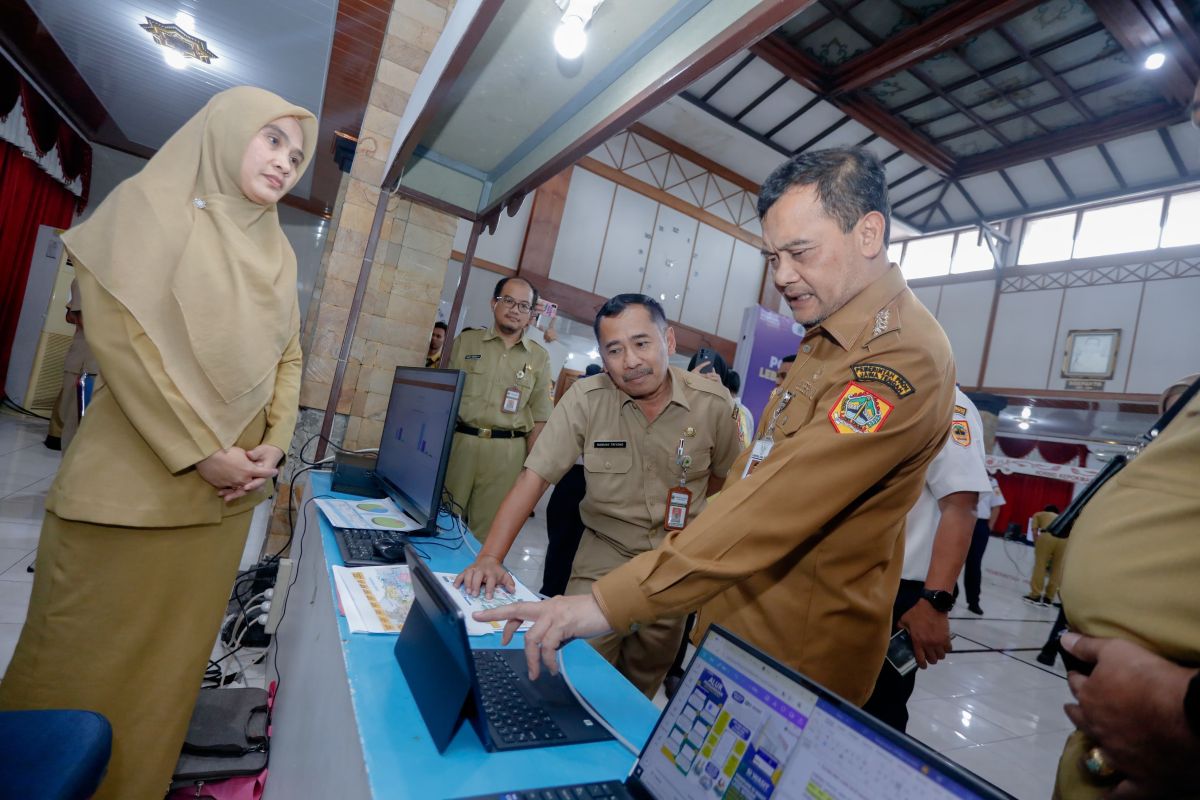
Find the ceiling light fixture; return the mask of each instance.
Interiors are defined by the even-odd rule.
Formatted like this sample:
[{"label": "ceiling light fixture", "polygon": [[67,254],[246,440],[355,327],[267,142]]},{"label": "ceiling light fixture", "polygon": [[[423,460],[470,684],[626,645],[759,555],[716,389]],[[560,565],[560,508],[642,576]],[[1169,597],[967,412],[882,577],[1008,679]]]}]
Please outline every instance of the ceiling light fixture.
[{"label": "ceiling light fixture", "polygon": [[1030,406],[1026,406],[1022,408],[1020,415],[1022,419],[1029,419],[1031,416],[1032,410]]},{"label": "ceiling light fixture", "polygon": [[555,0],[556,5],[563,11],[563,16],[553,36],[553,43],[558,54],[565,59],[572,60],[580,57],[586,48],[587,44],[586,28],[596,10],[604,0]]},{"label": "ceiling light fixture", "polygon": [[1160,51],[1154,51],[1147,55],[1144,61],[1144,67],[1148,70],[1159,70],[1165,63],[1166,58],[1165,54]]},{"label": "ceiling light fixture", "polygon": [[146,16],[146,23],[138,26],[150,33],[155,43],[164,48],[164,59],[168,65],[178,69],[186,68],[189,58],[208,64],[217,57],[208,47],[206,41],[194,36],[194,18],[188,12],[180,12],[172,23],[165,23]]}]

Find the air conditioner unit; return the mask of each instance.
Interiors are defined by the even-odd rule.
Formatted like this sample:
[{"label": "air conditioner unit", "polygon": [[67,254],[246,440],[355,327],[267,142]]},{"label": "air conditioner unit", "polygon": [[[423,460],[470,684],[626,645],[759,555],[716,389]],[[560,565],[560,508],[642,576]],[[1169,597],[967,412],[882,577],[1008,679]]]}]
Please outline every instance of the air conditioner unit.
[{"label": "air conditioner unit", "polygon": [[5,383],[5,394],[27,409],[49,417],[61,387],[65,357],[74,333],[74,326],[65,321],[65,310],[75,272],[59,237],[63,230],[49,226],[40,226],[36,241]]}]

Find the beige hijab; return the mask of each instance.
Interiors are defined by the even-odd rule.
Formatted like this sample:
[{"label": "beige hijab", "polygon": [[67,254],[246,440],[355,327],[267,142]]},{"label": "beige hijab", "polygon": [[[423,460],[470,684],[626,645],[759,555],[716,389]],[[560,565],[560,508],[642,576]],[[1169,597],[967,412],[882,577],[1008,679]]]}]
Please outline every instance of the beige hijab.
[{"label": "beige hijab", "polygon": [[189,405],[227,448],[271,399],[278,360],[299,325],[296,258],[281,229],[275,205],[262,206],[246,199],[240,188],[240,168],[247,145],[266,123],[287,115],[298,118],[305,137],[303,171],[310,162],[318,131],[314,115],[265,90],[243,85],[217,94],[170,138],[138,174],[120,184],[86,222],[61,236],[77,265],[88,272],[128,310],[160,352],[164,369]]}]

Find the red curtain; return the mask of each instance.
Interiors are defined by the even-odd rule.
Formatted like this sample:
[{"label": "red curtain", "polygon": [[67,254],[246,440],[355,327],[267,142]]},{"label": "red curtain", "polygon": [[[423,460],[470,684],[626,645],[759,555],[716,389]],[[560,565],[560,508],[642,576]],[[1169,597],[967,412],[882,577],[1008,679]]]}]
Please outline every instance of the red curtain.
[{"label": "red curtain", "polygon": [[62,228],[68,228],[72,221],[76,198],[10,143],[0,141],[0,375],[6,378],[12,346],[24,296],[32,256],[39,225],[50,225]]},{"label": "red curtain", "polygon": [[995,475],[1007,504],[1001,506],[994,530],[1003,532],[1010,523],[1016,523],[1021,531],[1025,531],[1029,518],[1035,513],[1042,510],[1048,505],[1056,505],[1060,511],[1064,510],[1072,499],[1074,486],[1070,482],[1022,474],[1010,474],[996,473]]},{"label": "red curtain", "polygon": [[1037,440],[1002,435],[997,437],[996,442],[1004,454],[1010,458],[1025,459],[1036,449],[1041,458],[1049,463],[1058,464],[1064,464],[1078,458],[1078,466],[1086,466],[1088,451],[1085,445],[1071,444]]}]

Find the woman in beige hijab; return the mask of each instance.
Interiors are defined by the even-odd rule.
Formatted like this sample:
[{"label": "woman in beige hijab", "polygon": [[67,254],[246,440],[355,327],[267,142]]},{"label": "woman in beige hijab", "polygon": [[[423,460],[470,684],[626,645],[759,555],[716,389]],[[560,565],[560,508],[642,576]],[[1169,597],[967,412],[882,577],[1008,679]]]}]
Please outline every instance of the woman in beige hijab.
[{"label": "woman in beige hijab", "polygon": [[294,186],[309,161],[318,130],[313,114],[261,89],[239,87],[218,94],[171,138],[137,175],[118,186],[87,222],[62,237],[76,265],[84,307],[88,309],[86,336],[107,382],[95,396],[49,492],[27,621],[0,690],[0,709],[77,708],[102,712],[114,726],[113,756],[97,798],[161,800],[169,783],[244,546],[253,506],[269,495],[270,481],[289,445],[297,414],[301,367],[295,257],[279,225],[275,204]]}]

